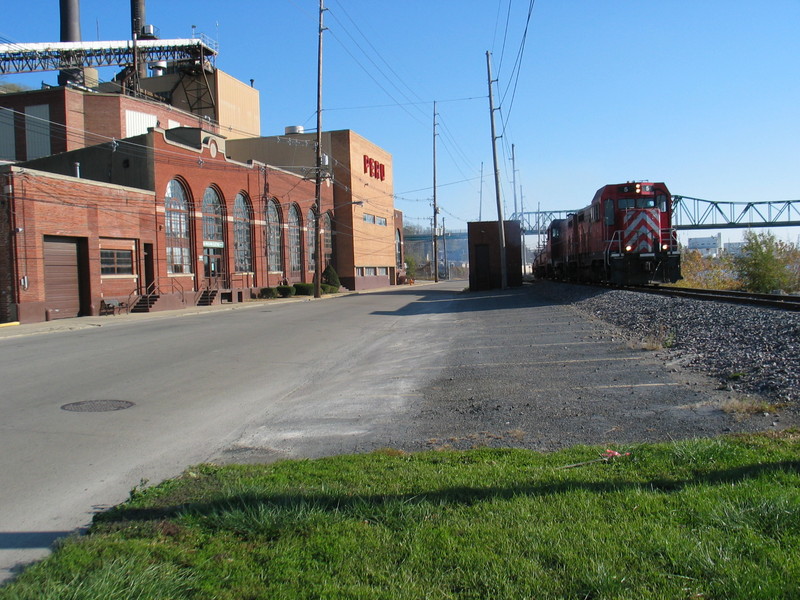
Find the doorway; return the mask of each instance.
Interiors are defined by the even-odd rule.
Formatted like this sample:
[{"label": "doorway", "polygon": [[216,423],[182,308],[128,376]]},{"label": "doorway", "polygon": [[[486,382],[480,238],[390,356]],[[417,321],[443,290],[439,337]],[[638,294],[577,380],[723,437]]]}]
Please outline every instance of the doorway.
[{"label": "doorway", "polygon": [[203,257],[204,269],[204,275],[208,289],[218,289],[224,287],[224,280],[225,276],[224,271],[223,248],[213,247],[204,247]]}]

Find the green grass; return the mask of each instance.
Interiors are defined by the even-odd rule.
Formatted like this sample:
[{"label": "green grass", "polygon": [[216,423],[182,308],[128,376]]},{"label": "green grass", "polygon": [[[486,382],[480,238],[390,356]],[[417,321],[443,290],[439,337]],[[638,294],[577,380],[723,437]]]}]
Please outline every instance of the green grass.
[{"label": "green grass", "polygon": [[449,451],[406,454],[394,451],[256,466],[194,467],[179,478],[148,489],[134,489],[130,501],[97,517],[89,535],[69,539],[50,558],[24,572],[16,581],[0,590],[0,599],[281,599],[285,598],[472,599],[571,598],[635,599],[652,598],[787,599],[800,597],[800,434],[793,432],[779,435],[741,436],[615,448],[631,455],[572,468],[562,467],[596,459],[605,448],[576,447],[549,455],[520,450]]}]

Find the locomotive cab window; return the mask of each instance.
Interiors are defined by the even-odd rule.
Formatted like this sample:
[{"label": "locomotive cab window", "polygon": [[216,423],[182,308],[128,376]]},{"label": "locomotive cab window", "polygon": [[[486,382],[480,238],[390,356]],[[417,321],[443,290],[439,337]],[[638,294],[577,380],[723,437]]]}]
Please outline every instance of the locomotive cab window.
[{"label": "locomotive cab window", "polygon": [[605,224],[609,226],[613,226],[615,221],[614,204],[614,200],[609,199],[605,201]]},{"label": "locomotive cab window", "polygon": [[668,210],[667,205],[667,196],[664,194],[659,194],[656,198],[657,203],[659,208],[662,212],[666,212]]},{"label": "locomotive cab window", "polygon": [[622,198],[618,200],[618,205],[620,210],[654,208],[656,205],[654,198],[650,197],[641,197],[639,198]]}]

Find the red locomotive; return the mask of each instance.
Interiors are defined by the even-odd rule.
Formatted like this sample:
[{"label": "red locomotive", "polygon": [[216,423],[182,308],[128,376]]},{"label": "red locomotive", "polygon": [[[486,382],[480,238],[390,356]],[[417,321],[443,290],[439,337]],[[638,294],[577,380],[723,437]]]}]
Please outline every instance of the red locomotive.
[{"label": "red locomotive", "polygon": [[671,196],[664,183],[631,182],[622,184],[607,185],[598,190],[589,206],[558,220],[552,221],[547,230],[546,246],[533,263],[536,277],[579,281],[606,282],[618,285],[660,283],[673,283],[680,279],[680,254],[676,232],[672,227]]}]

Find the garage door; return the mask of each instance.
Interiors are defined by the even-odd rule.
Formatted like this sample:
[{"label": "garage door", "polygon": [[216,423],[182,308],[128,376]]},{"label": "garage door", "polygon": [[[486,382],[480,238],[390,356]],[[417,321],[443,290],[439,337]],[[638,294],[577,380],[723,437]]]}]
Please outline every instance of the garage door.
[{"label": "garage door", "polygon": [[73,238],[44,237],[44,256],[46,307],[50,311],[51,319],[77,317],[80,312],[80,282],[78,240]]}]

